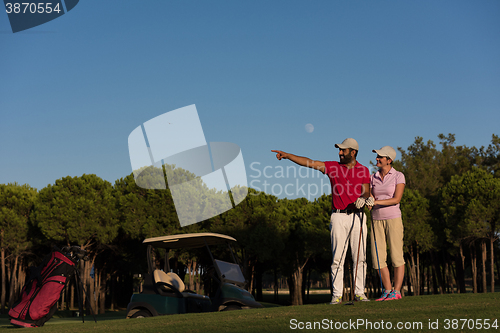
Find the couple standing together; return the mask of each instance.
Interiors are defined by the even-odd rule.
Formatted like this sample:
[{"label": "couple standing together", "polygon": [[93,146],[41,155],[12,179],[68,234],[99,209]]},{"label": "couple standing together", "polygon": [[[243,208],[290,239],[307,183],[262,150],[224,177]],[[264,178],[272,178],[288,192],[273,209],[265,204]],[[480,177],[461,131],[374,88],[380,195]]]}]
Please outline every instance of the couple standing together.
[{"label": "couple standing together", "polygon": [[[315,169],[320,171],[329,177],[332,191],[332,212],[330,220],[330,232],[333,261],[331,266],[332,298],[331,304],[340,304],[342,301],[344,273],[344,262],[347,251],[347,243],[350,243],[355,277],[355,301],[369,301],[365,294],[366,260],[366,216],[362,212],[365,205],[371,209],[373,220],[371,238],[372,260],[374,269],[378,269],[383,285],[383,293],[376,301],[396,300],[401,298],[401,290],[404,274],[403,243],[403,227],[399,205],[405,186],[405,178],[403,174],[392,167],[392,163],[396,156],[396,152],[391,146],[385,146],[378,150],[373,150],[377,155],[376,159],[378,171],[370,176],[368,168],[360,164],[356,159],[359,148],[356,139],[348,138],[340,144],[334,144],[339,150],[339,162],[331,161],[318,161],[277,150],[273,150],[278,160],[288,159],[299,165]],[[394,277],[392,284],[386,261],[387,255],[386,243],[389,243],[392,263],[394,267]]]}]

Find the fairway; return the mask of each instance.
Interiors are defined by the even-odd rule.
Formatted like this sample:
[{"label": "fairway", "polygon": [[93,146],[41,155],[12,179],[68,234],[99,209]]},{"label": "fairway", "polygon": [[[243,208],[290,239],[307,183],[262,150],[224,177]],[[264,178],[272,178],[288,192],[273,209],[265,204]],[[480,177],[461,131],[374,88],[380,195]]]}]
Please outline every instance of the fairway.
[{"label": "fairway", "polygon": [[[413,332],[430,331],[451,331],[455,332],[500,331],[500,293],[478,294],[460,294],[406,297],[399,301],[383,302],[357,302],[354,306],[319,304],[299,306],[271,307],[259,309],[213,313],[174,315],[140,319],[117,319],[122,313],[112,313],[97,317],[98,322],[94,323],[91,317],[86,317],[86,322],[82,323],[78,318],[52,318],[44,327],[37,329],[37,332],[71,333],[76,332],[190,332],[274,332],[315,330],[316,331],[350,330],[363,331],[385,331],[389,330]],[[12,328],[5,315],[1,315],[0,330]]]}]

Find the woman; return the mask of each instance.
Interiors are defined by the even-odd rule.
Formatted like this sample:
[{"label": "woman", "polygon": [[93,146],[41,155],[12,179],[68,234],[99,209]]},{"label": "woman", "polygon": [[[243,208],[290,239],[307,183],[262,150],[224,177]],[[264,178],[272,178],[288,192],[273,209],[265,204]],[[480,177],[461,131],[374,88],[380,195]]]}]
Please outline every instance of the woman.
[{"label": "woman", "polygon": [[[401,299],[401,290],[404,274],[403,241],[403,226],[401,216],[400,203],[405,187],[405,179],[404,174],[396,170],[392,167],[392,163],[396,156],[396,152],[391,146],[385,146],[378,150],[372,150],[377,154],[376,161],[376,165],[379,169],[375,174],[371,175],[370,184],[372,196],[374,197],[374,205],[372,209],[372,219],[373,223],[371,237],[371,245],[374,268],[377,269],[380,262],[380,275],[384,289],[382,295],[375,301],[384,301]],[[390,275],[386,260],[387,256],[387,252],[386,245],[389,241],[391,258],[394,269],[394,285],[391,284]]]}]

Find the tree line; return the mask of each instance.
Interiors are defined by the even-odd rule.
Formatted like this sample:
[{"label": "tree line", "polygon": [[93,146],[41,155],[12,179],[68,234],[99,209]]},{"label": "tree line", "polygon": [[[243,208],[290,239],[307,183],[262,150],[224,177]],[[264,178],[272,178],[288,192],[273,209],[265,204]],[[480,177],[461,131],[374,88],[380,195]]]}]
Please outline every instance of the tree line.
[{"label": "tree line", "polygon": [[[304,198],[290,200],[249,189],[249,195],[235,208],[205,221],[181,228],[169,190],[153,190],[137,187],[133,174],[117,180],[114,185],[94,175],[84,175],[80,177],[64,177],[38,191],[28,185],[0,184],[0,249],[1,281],[0,310],[5,311],[17,298],[26,279],[30,266],[38,264],[53,246],[78,245],[88,252],[89,261],[80,261],[81,276],[91,295],[89,302],[100,311],[126,305],[140,274],[146,271],[145,249],[141,243],[145,238],[178,233],[215,232],[234,236],[238,241],[237,251],[250,289],[259,301],[262,297],[262,276],[271,273],[276,281],[282,276],[287,278],[290,295],[289,304],[303,305],[312,271],[329,272],[331,254],[328,224],[331,211],[331,195],[324,195],[311,202]],[[455,146],[455,135],[441,135],[439,147],[431,140],[426,142],[419,136],[408,149],[398,148],[402,156],[393,165],[405,174],[407,183],[401,206],[404,228],[404,246],[406,266],[405,285],[409,294],[466,292],[466,282],[472,278],[472,292],[487,292],[488,286],[493,293],[500,269],[498,258],[498,239],[500,211],[500,138],[494,134],[488,147]],[[204,286],[200,274],[206,268],[202,259],[195,254],[178,252],[174,269],[186,275],[190,290],[199,290]],[[368,272],[367,282],[368,294],[380,293],[378,272],[372,269],[370,247],[367,247]],[[71,284],[61,304],[62,308],[74,306],[74,290]],[[181,179],[192,179],[192,175],[182,170],[174,169]],[[346,288],[350,286],[350,274],[346,274]],[[346,265],[353,265],[346,259]]]},{"label": "tree line", "polygon": [[[492,140],[488,147],[479,147],[455,146],[455,138],[453,134],[444,135],[439,134],[440,149],[431,141],[424,142],[419,136],[407,150],[399,149],[402,155],[400,160],[393,164],[406,175],[407,184],[401,205],[405,230],[405,246],[408,277],[407,281],[415,295],[422,294],[425,286],[434,293],[456,292],[461,293],[466,292],[466,277],[472,278],[472,292],[487,292],[489,277],[491,293],[495,291],[495,264],[498,280],[499,264],[495,259],[498,252],[498,239],[500,210],[500,138],[496,135],[492,135]],[[478,268],[477,257],[481,257],[481,269]]]}]

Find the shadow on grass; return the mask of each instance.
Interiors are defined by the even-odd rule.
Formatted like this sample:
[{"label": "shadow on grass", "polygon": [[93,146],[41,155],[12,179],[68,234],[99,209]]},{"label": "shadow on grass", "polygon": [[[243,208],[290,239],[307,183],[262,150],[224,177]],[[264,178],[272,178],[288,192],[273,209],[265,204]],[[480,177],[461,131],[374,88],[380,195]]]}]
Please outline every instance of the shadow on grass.
[{"label": "shadow on grass", "polygon": [[[303,297],[303,301],[304,305],[307,304],[316,304],[329,303],[331,300],[331,293],[327,290],[323,291],[323,290],[319,293],[311,293]],[[263,293],[263,300],[258,302],[262,303],[266,303],[275,304],[282,306],[287,306],[291,305],[290,301],[290,297],[288,293],[282,293],[278,294],[278,298],[276,301],[273,293]]]}]

